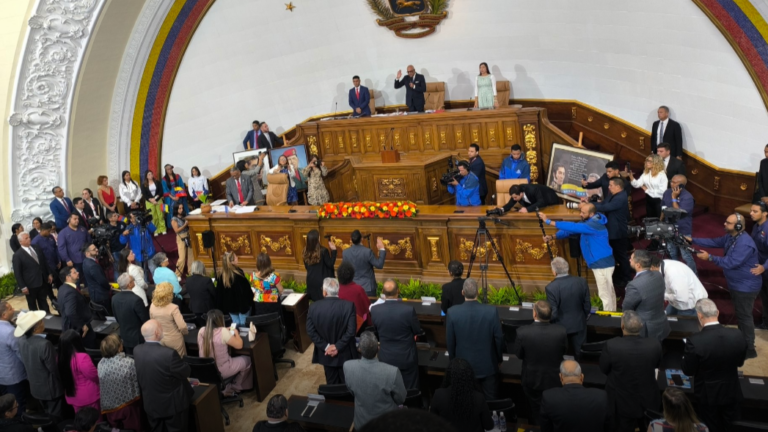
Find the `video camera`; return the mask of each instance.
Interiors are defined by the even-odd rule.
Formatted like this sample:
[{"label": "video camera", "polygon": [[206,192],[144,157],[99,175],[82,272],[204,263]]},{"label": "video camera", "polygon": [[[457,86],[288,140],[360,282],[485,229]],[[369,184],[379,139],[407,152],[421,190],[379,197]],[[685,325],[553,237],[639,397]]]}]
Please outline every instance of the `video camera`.
[{"label": "video camera", "polygon": [[98,261],[101,263],[109,263],[111,255],[110,242],[114,232],[114,228],[110,225],[97,225],[92,229],[91,236],[93,244],[97,247],[99,252]]},{"label": "video camera", "polygon": [[131,216],[135,218],[135,225],[144,227],[152,221],[152,213],[148,210],[135,210],[130,212]]},{"label": "video camera", "polygon": [[496,208],[492,209],[486,210],[486,217],[497,216],[503,216],[504,213],[502,208]]},{"label": "video camera", "polygon": [[451,157],[448,161],[448,168],[447,172],[442,175],[440,179],[440,183],[446,186],[450,184],[453,180],[460,181],[462,177],[458,169],[458,161]]},{"label": "video camera", "polygon": [[641,226],[632,226],[628,227],[628,232],[630,236],[639,237],[643,236],[647,239],[673,243],[683,246],[688,247],[688,242],[680,236],[677,225],[680,220],[688,216],[688,213],[682,209],[668,207],[662,210],[664,218],[663,222],[658,218],[644,218]]}]

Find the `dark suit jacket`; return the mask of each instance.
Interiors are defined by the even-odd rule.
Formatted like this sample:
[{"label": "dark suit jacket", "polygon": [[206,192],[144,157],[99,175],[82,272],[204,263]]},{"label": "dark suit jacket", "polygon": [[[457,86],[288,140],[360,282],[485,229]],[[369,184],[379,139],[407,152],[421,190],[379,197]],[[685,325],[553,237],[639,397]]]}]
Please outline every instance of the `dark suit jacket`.
[{"label": "dark suit jacket", "polygon": [[589,288],[585,279],[575,276],[568,275],[556,278],[546,286],[545,290],[547,297],[552,309],[551,323],[562,325],[568,334],[577,333],[586,329],[586,321],[591,309]]},{"label": "dark suit jacket", "polygon": [[515,344],[515,355],[523,361],[521,379],[523,386],[540,392],[555,387],[560,387],[559,368],[567,348],[567,336],[565,328],[560,325],[543,322],[535,322],[529,325],[518,328]]},{"label": "dark suit jacket", "polygon": [[664,309],[664,301],[665,283],[663,278],[659,272],[649,270],[638,274],[633,280],[628,283],[625,293],[625,298],[622,305],[623,311],[632,310],[636,311],[643,321],[644,325],[642,336],[647,337],[654,338],[661,342],[668,336],[671,330]]},{"label": "dark suit jacket", "polygon": [[317,264],[308,265],[305,261],[306,279],[307,287],[306,292],[312,301],[318,301],[323,299],[322,285],[325,278],[334,278],[334,266],[337,256],[337,250],[330,251],[329,248],[321,247],[320,260]]},{"label": "dark suit jacket", "polygon": [[[598,180],[591,182],[586,185],[585,189],[592,189],[601,188],[602,192],[603,200],[612,195],[608,188],[610,179],[605,172]],[[631,183],[625,177],[624,182],[624,190],[626,191],[631,190]]]},{"label": "dark suit jacket", "polygon": [[637,336],[625,336],[611,339],[607,341],[600,358],[600,367],[603,373],[607,375],[606,390],[609,397],[609,412],[623,417],[634,418],[641,418],[646,410],[658,411],[661,404],[660,394],[655,374],[655,369],[661,369],[662,351],[660,342],[654,339],[644,338]]},{"label": "dark suit jacket", "polygon": [[124,346],[132,348],[144,342],[140,329],[143,324],[150,319],[147,308],[144,306],[143,301],[138,295],[128,291],[122,291],[117,293],[113,296],[111,301],[113,313],[119,325],[119,332],[120,336],[123,341]]},{"label": "dark suit jacket", "polygon": [[226,180],[226,200],[232,202],[236,205],[251,205],[254,201],[254,189],[252,179],[248,176],[241,173],[240,182],[241,190],[244,200],[242,203],[237,189],[237,184],[235,179],[231,177]]},{"label": "dark suit jacket", "polygon": [[447,316],[449,308],[456,305],[463,304],[465,300],[462,294],[463,286],[465,279],[460,277],[458,278],[454,278],[452,282],[447,283],[442,286],[441,309]]},{"label": "dark suit jacket", "polygon": [[[20,249],[21,247],[20,243],[16,234],[13,234],[10,239],[9,242],[13,253],[14,253]],[[31,234],[30,232],[30,236],[31,238]]]},{"label": "dark suit jacket", "polygon": [[[481,156],[478,156],[470,162],[469,171],[473,173],[477,176],[479,183],[479,193],[482,199],[488,192],[486,174],[486,167],[484,161]],[[481,205],[485,205],[484,201]]]},{"label": "dark suit jacket", "polygon": [[46,257],[39,247],[33,245],[29,246],[34,250],[38,258],[37,263],[34,258],[23,248],[18,249],[13,255],[12,264],[18,287],[23,288],[38,288],[44,286],[48,281],[49,271]]},{"label": "dark suit jacket", "polygon": [[[416,111],[423,112],[424,110],[425,101],[424,92],[426,92],[426,82],[424,76],[417,73],[412,80],[409,75],[405,74],[400,81],[395,80],[393,88],[398,89],[404,86],[406,87],[406,95],[405,102],[409,109],[409,111]],[[415,85],[413,89],[409,86],[412,81]]]},{"label": "dark suit jacket", "polygon": [[65,283],[58,290],[58,311],[62,318],[62,331],[72,329],[82,334],[82,329],[84,325],[89,325],[92,317],[88,299],[73,287]]},{"label": "dark suit jacket", "polygon": [[676,175],[686,175],[686,169],[685,164],[683,161],[676,158],[671,155],[666,169],[666,174],[669,181]]},{"label": "dark suit jacket", "polygon": [[96,303],[101,303],[110,299],[111,291],[111,287],[109,282],[107,279],[104,271],[99,264],[99,263],[92,259],[86,257],[83,261],[83,270],[85,282],[91,300]]},{"label": "dark suit jacket", "polygon": [[188,409],[191,402],[193,391],[187,379],[190,374],[190,366],[184,362],[175,350],[153,342],[146,342],[134,348],[134,356],[137,378],[142,396],[144,410],[150,418],[168,417]]},{"label": "dark suit jacket", "polygon": [[418,358],[414,336],[423,333],[421,328],[414,307],[406,303],[395,301],[384,301],[386,302],[371,309],[372,320],[379,336],[380,346],[378,357],[380,361],[398,367],[399,369],[418,368]]},{"label": "dark suit jacket", "polygon": [[[521,189],[530,203],[528,205],[522,198],[519,202],[522,206],[526,208],[528,212],[534,212],[537,206],[540,210],[545,207],[559,204],[560,200],[555,191],[547,186],[535,184],[523,184],[525,185],[520,185]],[[509,202],[503,206],[504,212],[509,212],[518,202],[511,198],[510,198]]]},{"label": "dark suit jacket", "polygon": [[[354,303],[334,297],[326,297],[324,300],[312,303],[309,309],[306,326],[307,332],[314,344],[314,350],[312,362],[332,367],[342,367],[343,363],[347,360],[356,358],[355,336],[356,328],[356,320]],[[328,344],[337,346],[338,355],[334,357],[326,356],[325,351]]]},{"label": "dark suit jacket", "polygon": [[270,149],[284,146],[284,140],[278,137],[277,135],[270,131],[269,133],[269,137],[271,140],[271,145],[267,138],[266,134],[262,133],[259,137],[257,143],[259,149],[265,148]]},{"label": "dark suit jacket", "polygon": [[[665,128],[662,143],[666,143],[670,145],[670,151],[673,158],[683,155],[683,136],[681,127],[679,123],[671,119],[669,119]],[[656,154],[658,129],[659,125],[659,119],[653,123],[651,137],[651,153]]]},{"label": "dark suit jacket", "polygon": [[210,277],[199,275],[191,275],[186,280],[185,287],[190,297],[189,304],[190,310],[196,314],[203,314],[208,312],[216,307],[216,293],[214,285]]},{"label": "dark suit jacket", "polygon": [[753,202],[759,201],[762,198],[768,196],[768,157],[760,161],[760,166],[757,177],[757,187],[754,193]]},{"label": "dark suit jacket", "polygon": [[[349,91],[349,104],[353,111],[353,116],[370,116],[371,114],[369,103],[370,103],[370,93],[368,88],[361,85],[359,88],[359,99],[354,87]],[[361,113],[359,115],[356,111],[356,107],[361,109]]]},{"label": "dark suit jacket", "polygon": [[74,211],[74,206],[72,202],[69,198],[65,197],[63,199],[69,207],[69,211],[61,204],[57,198],[53,199],[50,204],[49,207],[51,211],[54,216],[55,224],[57,228],[57,232],[61,232],[67,225],[67,220],[72,211]]},{"label": "dark suit jacket", "polygon": [[103,207],[100,202],[96,198],[92,198],[92,201],[96,210],[95,212],[87,202],[85,203],[84,210],[85,213],[88,218],[98,218],[101,220],[106,220],[106,214]]},{"label": "dark suit jacket", "polygon": [[610,240],[620,239],[628,237],[628,223],[630,216],[627,191],[623,190],[617,194],[609,196],[602,201],[594,204],[597,211],[606,215],[607,221],[607,227]]},{"label": "dark suit jacket", "polygon": [[579,384],[569,384],[559,388],[547,389],[543,394],[541,408],[541,432],[563,431],[574,432],[585,432],[606,431],[610,430],[610,417],[608,409],[607,393],[603,390],[592,388],[586,388]]},{"label": "dark suit jacket", "polygon": [[472,366],[477,378],[485,378],[498,372],[498,365],[502,360],[504,340],[497,309],[493,306],[481,304],[477,301],[469,301],[451,308],[451,312],[447,317],[446,326],[447,346],[450,359],[461,358],[468,361]]},{"label": "dark suit jacket", "polygon": [[694,392],[700,404],[712,406],[729,405],[741,402],[742,393],[738,378],[738,368],[743,365],[748,347],[745,339],[739,330],[718,325],[705,326],[699,333],[691,335],[687,339],[682,364],[682,369],[685,374],[693,377],[695,383]]}]

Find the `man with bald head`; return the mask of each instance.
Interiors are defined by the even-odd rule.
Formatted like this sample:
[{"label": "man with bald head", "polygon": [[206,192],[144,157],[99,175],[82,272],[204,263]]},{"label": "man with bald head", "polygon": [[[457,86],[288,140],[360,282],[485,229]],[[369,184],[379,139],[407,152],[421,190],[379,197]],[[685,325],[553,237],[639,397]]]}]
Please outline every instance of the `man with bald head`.
[{"label": "man with bald head", "polygon": [[398,71],[394,85],[395,90],[405,86],[406,88],[406,105],[408,106],[409,112],[424,112],[425,99],[424,94],[426,91],[426,83],[423,75],[417,74],[413,65],[409,65],[407,68],[407,75],[402,79],[402,70]]},{"label": "man with bald head", "polygon": [[47,301],[48,286],[52,283],[52,276],[48,267],[46,258],[42,250],[35,246],[31,245],[31,239],[27,232],[18,233],[18,239],[21,246],[14,254],[12,260],[12,264],[17,283],[21,289],[26,298],[29,310],[33,311],[40,310],[50,313]]},{"label": "man with bald head", "polygon": [[541,432],[563,431],[576,432],[584,432],[607,431],[611,430],[610,417],[608,411],[608,399],[605,391],[593,388],[586,388],[582,385],[584,376],[578,362],[571,360],[561,362],[560,369],[560,379],[563,387],[545,390],[542,397],[541,416]]},{"label": "man with bald head", "polygon": [[163,336],[163,329],[158,321],[151,319],[141,326],[141,333],[146,342],[134,348],[134,356],[137,378],[141,390],[144,409],[147,414],[152,431],[182,432],[187,430],[188,418],[188,412],[193,392],[188,380],[190,373],[190,367],[181,358],[175,350],[161,345],[160,341]]},{"label": "man with bald head", "polygon": [[[692,215],[695,203],[692,194],[686,190],[687,180],[685,175],[680,174],[670,177],[670,188],[666,190],[662,197],[662,208],[670,208],[681,209],[689,213],[686,217],[677,222],[678,230],[681,236],[689,237],[692,236]],[[694,273],[697,273],[696,264],[690,251],[677,245],[672,242],[668,242],[667,249],[672,260],[678,260],[680,255],[682,255],[683,260]]]}]

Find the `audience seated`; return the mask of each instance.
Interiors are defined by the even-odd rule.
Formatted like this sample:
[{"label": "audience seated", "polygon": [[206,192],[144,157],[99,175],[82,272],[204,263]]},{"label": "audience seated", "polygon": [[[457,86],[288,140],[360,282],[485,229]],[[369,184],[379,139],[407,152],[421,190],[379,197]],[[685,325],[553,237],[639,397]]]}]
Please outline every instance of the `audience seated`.
[{"label": "audience seated", "polygon": [[224,252],[222,259],[222,266],[216,282],[218,308],[231,316],[232,322],[240,326],[245,326],[247,316],[249,316],[252,309],[254,295],[253,294],[250,283],[244,274],[243,270],[237,266],[238,262],[237,255],[233,252]]},{"label": "audience seated", "polygon": [[23,363],[19,345],[18,337],[23,335],[27,330],[32,329],[45,317],[45,312],[41,311],[30,312],[19,317],[15,328],[11,321],[14,316],[15,310],[8,302],[0,300],[0,394],[9,393],[13,394],[20,407],[20,411],[24,412],[26,400],[27,372]]},{"label": "audience seated", "polygon": [[230,357],[229,347],[237,350],[242,348],[244,344],[239,331],[230,329],[225,326],[223,313],[219,310],[213,309],[207,313],[206,325],[198,330],[197,342],[200,352],[200,357],[214,358],[218,369],[223,379],[236,375],[235,379],[227,385],[223,392],[226,397],[232,396],[237,392],[253,388],[253,382],[251,364],[251,358],[247,356]]},{"label": "audience seated", "polygon": [[563,326],[550,323],[551,307],[547,301],[539,301],[534,304],[533,313],[534,323],[517,329],[517,335],[515,343],[515,355],[523,361],[521,375],[522,386],[530,407],[533,418],[537,424],[541,424],[539,417],[542,394],[547,389],[560,387],[558,375],[559,367],[567,348],[567,337],[566,330]]},{"label": "audience seated", "polygon": [[118,268],[118,275],[125,273],[127,273],[133,278],[134,286],[131,292],[140,297],[145,307],[148,307],[148,301],[146,292],[148,288],[148,285],[144,277],[144,270],[139,266],[135,264],[135,255],[132,250],[128,248],[121,250]]},{"label": "audience seated", "polygon": [[[329,239],[328,248],[323,247],[320,243],[320,235],[318,230],[313,229],[307,233],[306,244],[302,257],[306,272],[307,294],[312,301],[317,301],[322,300],[322,284],[324,279],[328,277],[334,277],[334,266],[337,256],[337,251],[335,243]],[[341,276],[339,276],[339,280],[342,287],[347,284],[341,280]]]},{"label": "audience seated", "polygon": [[481,432],[494,429],[494,423],[483,393],[476,390],[476,380],[471,365],[464,359],[456,358],[449,363],[441,388],[436,390],[431,401],[430,411],[438,415],[460,430],[467,432]]},{"label": "audience seated", "polygon": [[153,272],[153,280],[156,285],[158,285],[165,282],[171,285],[173,289],[173,298],[178,299],[182,299],[182,288],[179,282],[178,276],[170,269],[168,268],[169,260],[164,252],[158,252],[152,259],[156,267]]},{"label": "audience seated", "polygon": [[119,325],[119,332],[125,351],[129,354],[133,354],[133,348],[143,342],[140,331],[141,327],[146,321],[150,319],[149,314],[140,297],[132,293],[132,289],[136,289],[133,277],[126,272],[119,276],[117,281],[120,291],[112,297],[112,309],[115,317]]},{"label": "audience seated", "polygon": [[343,366],[347,387],[355,398],[354,425],[355,429],[359,429],[372,420],[385,413],[396,409],[406,400],[407,392],[399,369],[377,360],[376,356],[379,350],[378,341],[372,332],[366,331],[360,336],[359,349],[363,359],[346,361]]},{"label": "audience seated", "polygon": [[346,261],[342,261],[337,270],[339,285],[339,298],[354,303],[356,315],[356,329],[359,330],[363,324],[372,325],[370,314],[370,301],[365,291],[361,286],[354,282],[355,271],[352,265]]},{"label": "audience seated", "polygon": [[186,279],[185,288],[189,296],[189,307],[193,314],[202,315],[216,307],[216,289],[210,277],[206,272],[204,264],[198,260],[193,262],[190,268],[190,276]]},{"label": "audience seated", "polygon": [[356,326],[355,307],[353,303],[339,299],[339,285],[338,280],[331,278],[326,278],[323,283],[323,294],[325,299],[311,304],[307,315],[306,328],[308,334],[314,345],[312,363],[323,365],[327,384],[341,384],[345,382],[343,366],[346,361],[357,357],[355,350],[355,330]]},{"label": "audience seated", "polygon": [[573,348],[576,357],[579,358],[581,346],[586,339],[587,327],[586,322],[591,310],[589,287],[584,278],[569,275],[569,264],[563,257],[557,257],[552,261],[551,266],[555,279],[546,286],[545,290],[551,309],[551,323],[563,326],[567,333],[569,345]]},{"label": "audience seated", "polygon": [[464,297],[462,292],[464,281],[462,277],[463,271],[463,264],[457,260],[451,260],[448,265],[448,269],[449,273],[453,279],[451,282],[442,285],[441,309],[443,313],[448,314],[448,311],[452,306],[464,303]]},{"label": "audience seated", "polygon": [[255,424],[252,432],[303,432],[304,430],[299,424],[293,423],[288,421],[288,401],[281,393],[270,398],[267,404],[267,414],[268,420],[260,421]]},{"label": "audience seated", "polygon": [[178,353],[180,357],[186,356],[186,349],[183,335],[188,334],[188,328],[177,305],[172,303],[173,295],[173,287],[168,282],[163,282],[156,286],[152,298],[152,303],[149,310],[150,319],[159,323],[162,327],[163,333],[161,345],[174,349]]},{"label": "audience seated", "polygon": [[664,300],[665,286],[664,279],[661,274],[650,270],[651,266],[651,256],[647,251],[637,250],[631,255],[630,264],[637,273],[633,280],[628,283],[623,304],[623,311],[633,310],[637,311],[644,324],[641,336],[645,337],[654,338],[661,342],[669,335],[671,329],[664,311]]},{"label": "audience seated", "polygon": [[92,315],[89,305],[89,301],[78,288],[78,284],[80,279],[80,275],[77,269],[68,265],[60,271],[60,278],[65,283],[58,289],[59,297],[59,313],[62,319],[62,331],[70,329],[74,330],[81,334],[85,347],[90,348],[97,348],[95,334],[91,325]]},{"label": "audience seated", "polygon": [[100,349],[102,357],[97,366],[101,399],[101,409],[111,427],[122,429],[128,429],[136,431],[142,430],[142,420],[141,398],[134,359],[125,354],[122,340],[115,334],[110,334],[102,340]]},{"label": "audience seated", "polygon": [[90,407],[100,410],[100,396],[98,372],[90,357],[85,351],[81,336],[74,330],[68,330],[62,333],[59,343],[58,370],[65,392],[65,398],[68,404],[72,406],[76,412],[86,407]]},{"label": "audience seated", "polygon": [[35,428],[30,425],[23,423],[20,418],[21,409],[14,394],[10,393],[0,396],[0,429],[4,432],[37,432],[37,428]]},{"label": "audience seated", "polygon": [[605,389],[609,398],[609,412],[614,422],[614,430],[620,432],[633,432],[637,426],[642,432],[647,428],[644,415],[646,410],[659,410],[659,391],[656,379],[656,370],[662,367],[662,348],[660,342],[652,338],[643,338],[639,336],[644,323],[636,311],[627,311],[623,313],[621,325],[623,337],[607,340],[600,358],[600,369],[607,377]]},{"label": "audience seated", "polygon": [[689,399],[681,389],[673,387],[667,387],[662,396],[663,410],[664,418],[653,420],[646,431],[651,432],[668,432],[685,431],[706,432],[710,430],[705,424],[700,423]]},{"label": "audience seated", "polygon": [[560,431],[579,432],[611,431],[611,425],[608,408],[608,399],[605,390],[587,388],[582,385],[584,377],[580,366],[576,361],[566,360],[561,363],[560,372],[561,387],[546,390],[542,396],[541,415],[541,432],[548,432]]}]

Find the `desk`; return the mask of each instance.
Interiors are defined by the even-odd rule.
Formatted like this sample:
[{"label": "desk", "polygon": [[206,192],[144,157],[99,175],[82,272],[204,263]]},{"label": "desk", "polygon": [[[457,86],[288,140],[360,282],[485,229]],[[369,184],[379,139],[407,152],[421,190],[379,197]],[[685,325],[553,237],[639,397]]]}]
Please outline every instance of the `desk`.
[{"label": "desk", "polygon": [[209,385],[202,385],[193,387],[194,392],[191,405],[189,425],[191,430],[197,432],[224,432],[224,422],[221,413],[219,398],[216,387]]},{"label": "desk", "polygon": [[307,332],[306,327],[307,316],[309,305],[309,295],[304,294],[301,300],[299,300],[294,306],[283,305],[284,310],[293,316],[293,321],[295,326],[294,333],[294,340],[296,347],[299,352],[304,353],[308,347],[312,344],[312,342]]},{"label": "desk", "polygon": [[350,432],[354,419],[354,408],[353,404],[335,401],[327,401],[319,404],[317,408],[311,417],[302,417],[301,415],[307,405],[308,397],[293,395],[288,400],[289,420],[300,424],[306,429],[320,429],[328,431]]},{"label": "desk", "polygon": [[[108,335],[119,331],[119,324],[116,322],[111,322],[99,320],[92,320],[91,325],[97,336],[104,337]],[[60,316],[50,315],[44,319],[45,325],[45,333],[58,336],[62,333],[63,320]]]}]

